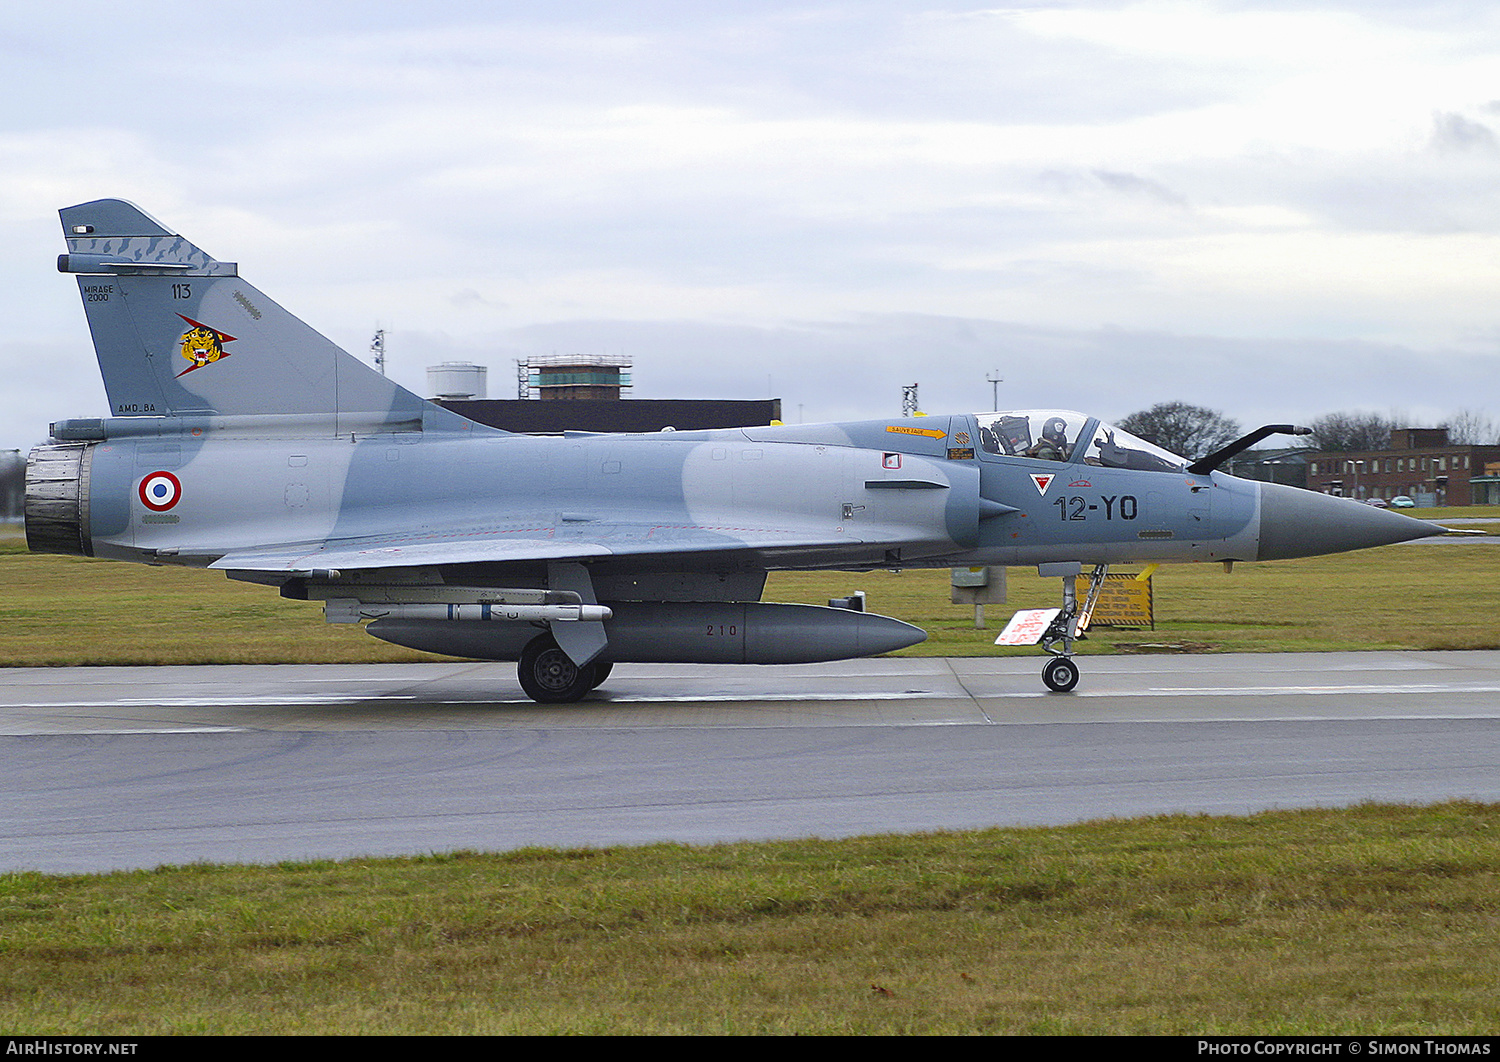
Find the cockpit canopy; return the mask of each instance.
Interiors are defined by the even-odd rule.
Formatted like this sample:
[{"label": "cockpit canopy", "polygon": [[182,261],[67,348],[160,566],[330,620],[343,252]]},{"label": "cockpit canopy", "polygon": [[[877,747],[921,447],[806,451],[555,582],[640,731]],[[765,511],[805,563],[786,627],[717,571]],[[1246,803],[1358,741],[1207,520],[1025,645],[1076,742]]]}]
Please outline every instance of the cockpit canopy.
[{"label": "cockpit canopy", "polygon": [[1073,411],[1051,410],[1031,410],[976,414],[980,445],[989,454],[1138,470],[1180,472],[1186,468],[1186,460],[1114,426]]}]

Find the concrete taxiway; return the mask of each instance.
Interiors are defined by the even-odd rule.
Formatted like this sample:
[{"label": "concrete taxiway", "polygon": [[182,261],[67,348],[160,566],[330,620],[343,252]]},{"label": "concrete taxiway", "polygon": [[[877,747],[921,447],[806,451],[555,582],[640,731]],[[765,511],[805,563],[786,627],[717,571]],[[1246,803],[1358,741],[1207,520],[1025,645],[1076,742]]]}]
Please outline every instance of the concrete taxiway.
[{"label": "concrete taxiway", "polygon": [[523,699],[510,665],[466,663],[0,670],[0,870],[105,871],[203,860],[257,862],[524,846],[688,842],[1035,824],[1174,811],[1221,813],[1363,801],[1500,800],[1500,652],[1396,653],[1085,657],[1079,690],[1056,696],[1040,687],[1040,658],[890,659],[778,667],[619,666],[595,698],[573,706],[540,706]]}]

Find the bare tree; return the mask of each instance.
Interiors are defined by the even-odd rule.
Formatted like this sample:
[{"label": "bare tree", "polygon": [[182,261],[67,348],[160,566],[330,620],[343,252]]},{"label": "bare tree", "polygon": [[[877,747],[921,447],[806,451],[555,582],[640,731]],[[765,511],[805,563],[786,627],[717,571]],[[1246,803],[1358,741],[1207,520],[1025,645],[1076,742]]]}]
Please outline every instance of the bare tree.
[{"label": "bare tree", "polygon": [[1395,420],[1379,414],[1354,411],[1340,411],[1322,416],[1311,422],[1312,434],[1306,437],[1306,446],[1317,451],[1350,452],[1381,450],[1389,447],[1392,433],[1399,425]]},{"label": "bare tree", "polygon": [[1451,415],[1444,426],[1448,429],[1449,442],[1460,445],[1489,445],[1495,443],[1500,434],[1493,420],[1484,411],[1465,408]]},{"label": "bare tree", "polygon": [[1233,441],[1242,434],[1239,423],[1221,412],[1180,402],[1158,403],[1149,409],[1131,414],[1118,422],[1120,428],[1180,456],[1196,460]]}]

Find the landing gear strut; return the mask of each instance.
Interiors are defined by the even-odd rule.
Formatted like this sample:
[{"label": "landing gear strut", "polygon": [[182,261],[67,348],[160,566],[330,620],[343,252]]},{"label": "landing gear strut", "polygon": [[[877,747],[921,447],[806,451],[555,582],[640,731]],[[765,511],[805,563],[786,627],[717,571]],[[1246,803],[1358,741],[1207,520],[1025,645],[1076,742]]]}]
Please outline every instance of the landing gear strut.
[{"label": "landing gear strut", "polygon": [[[1039,573],[1046,575],[1062,575],[1063,606],[1041,637],[1042,648],[1053,657],[1044,667],[1042,675],[1044,684],[1054,692],[1070,692],[1077,684],[1080,674],[1072,653],[1073,642],[1079,637],[1078,624],[1081,616],[1085,622],[1092,612],[1107,572],[1107,565],[1101,564],[1095,566],[1089,577],[1089,587],[1081,614],[1078,606],[1074,579],[1081,569],[1080,564],[1064,565],[1039,565]],[[1055,569],[1067,569],[1066,573]]]}]

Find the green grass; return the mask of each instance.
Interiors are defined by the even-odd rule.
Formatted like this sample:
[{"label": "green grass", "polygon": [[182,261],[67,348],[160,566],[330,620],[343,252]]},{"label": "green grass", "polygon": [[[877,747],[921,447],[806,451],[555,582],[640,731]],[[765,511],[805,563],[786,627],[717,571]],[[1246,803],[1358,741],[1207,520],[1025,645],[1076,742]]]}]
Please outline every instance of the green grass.
[{"label": "green grass", "polygon": [[[1163,565],[1153,577],[1156,630],[1095,630],[1077,648],[1083,654],[1128,651],[1141,644],[1192,645],[1223,652],[1500,648],[1500,628],[1495,619],[1500,550],[1491,545],[1398,546],[1327,557],[1236,565],[1230,574],[1217,565]],[[1036,649],[1003,650],[992,645],[993,638],[1013,610],[1024,607],[1047,607],[1061,603],[1058,579],[1039,579],[1034,568],[1008,569],[1008,604],[986,606],[987,631],[973,630],[973,607],[949,604],[948,572],[773,574],[767,598],[819,602],[854,589],[866,589],[870,608],[917,624],[930,632],[928,641],[898,655],[966,656],[1013,653],[1034,654]]]},{"label": "green grass", "polygon": [[[752,844],[519,852],[256,867],[195,866],[88,876],[0,875],[0,1027],[13,1034],[142,1035],[173,1033],[575,1033],[1488,1034],[1500,1019],[1500,806],[1456,802],[1425,808],[1374,806],[1225,818],[1177,816],[1042,829]],[[1495,647],[1494,546],[1399,546],[1347,556],[1220,568],[1166,566],[1156,575],[1158,630],[1096,632],[1081,648],[1108,653],[1134,642],[1205,643],[1217,649],[1428,648]],[[319,607],[202,571],[29,555],[0,533],[0,662],[7,664],[249,662],[431,659],[322,622]],[[934,637],[917,652],[991,655],[993,633],[971,630],[972,609],[948,603],[948,572],[775,574],[767,598],[815,602],[865,588],[874,608],[928,626]],[[988,607],[991,618],[1056,601],[1057,582],[1012,568],[1009,605]]]},{"label": "green grass", "polygon": [[[1155,574],[1156,630],[1096,630],[1077,647],[1082,654],[1130,651],[1141,645],[1187,646],[1213,652],[1500,648],[1500,626],[1495,620],[1500,548],[1479,544],[1392,546],[1345,555],[1237,565],[1227,575],[1219,565],[1167,565]],[[0,666],[344,662],[404,662],[434,659],[366,636],[352,625],[326,625],[318,604],[279,599],[274,588],[230,581],[219,573],[171,566],[159,567],[27,553],[18,538],[0,541]],[[1058,579],[1040,580],[1033,567],[1009,569],[1009,602],[985,608],[989,630],[973,629],[973,607],[949,603],[949,571],[772,573],[765,599],[817,603],[863,588],[871,609],[915,623],[930,632],[928,641],[897,655],[952,656],[1036,653],[1036,649],[998,650],[992,643],[998,629],[1016,608],[1053,606],[1060,600]]]},{"label": "green grass", "polygon": [[1422,519],[1434,520],[1447,524],[1457,520],[1480,518],[1500,518],[1500,506],[1488,505],[1476,505],[1472,506],[1458,506],[1399,509],[1395,511]]},{"label": "green grass", "polygon": [[13,1033],[112,1035],[175,1033],[837,1033],[1489,1034],[1500,1020],[1500,955],[1493,938],[1500,907],[1500,806],[1451,803],[1425,808],[1374,806],[1225,818],[1177,816],[1061,827],[828,841],[550,851],[236,868],[190,867],[85,877],[0,876],[0,1026]]}]

